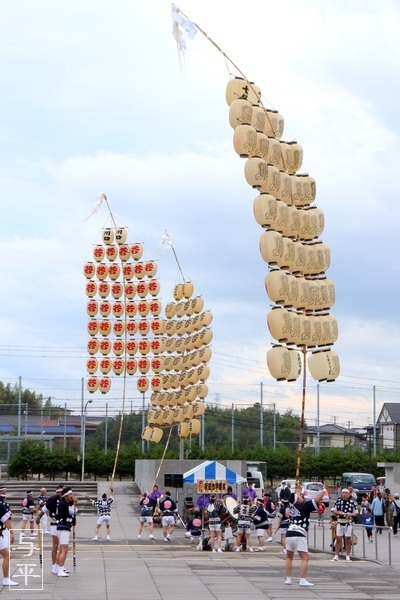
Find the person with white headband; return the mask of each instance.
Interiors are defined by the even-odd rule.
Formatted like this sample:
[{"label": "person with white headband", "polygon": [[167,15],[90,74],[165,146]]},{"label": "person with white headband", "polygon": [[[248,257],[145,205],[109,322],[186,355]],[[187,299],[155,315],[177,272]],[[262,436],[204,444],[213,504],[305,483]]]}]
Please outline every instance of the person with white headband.
[{"label": "person with white headband", "polygon": [[56,519],[57,525],[57,533],[59,544],[58,571],[58,577],[68,577],[69,573],[64,568],[65,561],[68,553],[71,528],[76,522],[76,514],[77,510],[75,504],[76,500],[71,489],[68,487],[64,487],[61,494],[61,499],[57,507]]}]

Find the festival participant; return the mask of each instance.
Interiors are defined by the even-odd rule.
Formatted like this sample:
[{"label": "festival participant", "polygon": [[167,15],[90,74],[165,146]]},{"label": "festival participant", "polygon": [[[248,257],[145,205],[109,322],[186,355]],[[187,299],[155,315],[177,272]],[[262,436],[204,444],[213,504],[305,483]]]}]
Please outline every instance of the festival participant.
[{"label": "festival participant", "polygon": [[202,531],[202,525],[201,512],[196,509],[193,514],[193,517],[189,519],[188,524],[187,522],[185,537],[190,539],[191,542],[196,539],[200,539]]},{"label": "festival participant", "polygon": [[264,538],[265,540],[265,532],[269,529],[270,525],[269,518],[268,514],[264,507],[263,500],[262,498],[257,498],[256,503],[256,510],[252,516],[255,527],[258,540],[258,547],[254,551],[261,552],[265,551]]},{"label": "festival participant", "polygon": [[286,536],[287,532],[290,522],[290,508],[289,503],[283,503],[279,508],[277,516],[279,525],[276,531],[279,529],[281,538],[281,541],[283,548],[281,552],[282,554],[286,554]]},{"label": "festival participant", "polygon": [[157,484],[153,484],[153,489],[150,495],[150,498],[154,499],[158,502],[159,502],[162,496],[162,494],[160,490],[159,489]]},{"label": "festival participant", "polygon": [[297,484],[297,493],[290,496],[290,507],[289,526],[286,535],[286,579],[284,583],[291,586],[292,580],[291,575],[294,555],[297,550],[300,558],[300,577],[299,586],[314,586],[306,579],[308,564],[308,556],[307,533],[309,525],[311,513],[317,510],[318,506],[326,492],[325,488],[316,494],[314,499],[306,501],[302,494],[302,487],[300,483]]},{"label": "festival participant", "polygon": [[171,536],[174,530],[175,524],[175,516],[177,512],[177,506],[175,502],[171,497],[171,492],[166,491],[164,495],[164,499],[160,503],[160,508],[162,515],[162,524],[163,528],[164,542],[171,542]]},{"label": "festival participant", "polygon": [[102,524],[105,523],[106,527],[107,540],[110,541],[110,529],[111,509],[111,505],[114,501],[114,498],[111,494],[113,493],[113,489],[114,488],[110,487],[110,493],[108,497],[106,493],[103,493],[101,499],[94,500],[90,496],[86,495],[86,498],[91,501],[92,505],[96,507],[99,517],[95,529],[95,536],[91,539],[94,541],[98,540],[98,535]]},{"label": "festival participant", "polygon": [[[19,584],[9,578],[10,570],[10,557],[9,544],[14,544],[14,533],[11,522],[11,514],[8,503],[4,501],[0,501],[0,553],[3,558],[3,586],[16,586]],[[0,492],[6,491],[4,487]],[[5,495],[3,496],[5,501]]]},{"label": "festival participant", "polygon": [[57,532],[59,544],[58,569],[57,577],[68,577],[69,573],[64,568],[65,561],[68,553],[71,528],[76,524],[76,500],[73,495],[72,491],[69,487],[65,487],[62,491],[60,501],[57,506],[56,518],[57,528]]},{"label": "festival participant", "polygon": [[22,524],[21,529],[24,533],[27,523],[29,522],[31,534],[31,538],[35,535],[34,528],[34,519],[35,505],[33,497],[33,492],[29,489],[22,503],[22,517],[23,521]]},{"label": "festival participant", "polygon": [[339,555],[342,546],[343,536],[345,541],[346,559],[350,563],[351,539],[353,528],[353,518],[358,515],[357,505],[351,497],[350,492],[348,488],[343,488],[341,494],[341,498],[338,498],[331,510],[333,514],[338,516],[338,522],[336,532],[335,555],[331,561],[338,561]]},{"label": "festival participant", "polygon": [[[37,500],[38,513],[38,515],[41,510],[46,504],[47,500],[47,495],[46,497],[47,492],[46,488],[41,488],[40,493]],[[51,532],[47,530],[47,514],[42,512],[42,515],[38,523],[38,519],[36,520],[38,525],[42,526],[43,533],[47,534]]]},{"label": "festival participant", "polygon": [[233,492],[232,488],[233,487],[229,485],[227,488],[227,492],[226,493],[222,495],[222,500],[224,500],[224,502],[227,497],[232,497],[236,502],[237,500],[237,496],[235,492]]},{"label": "festival participant", "polygon": [[275,510],[275,506],[271,499],[271,494],[267,492],[264,495],[264,499],[263,501],[265,509],[268,515],[269,522],[269,526],[267,531],[268,535],[267,542],[272,542],[273,540],[272,536],[273,522],[275,518],[276,514]]},{"label": "festival participant", "polygon": [[[221,516],[226,512],[226,508],[222,503],[217,501],[215,494],[210,494],[210,501],[205,508],[205,513],[208,518],[208,526],[210,533],[210,545],[212,549],[212,552],[222,553],[221,545],[222,543]],[[215,538],[217,538],[217,551],[215,548]]]},{"label": "festival participant", "polygon": [[246,498],[248,498],[250,502],[251,506],[255,501],[257,495],[256,491],[253,487],[253,483],[251,482],[247,482],[247,487],[243,489],[242,496],[242,501]]},{"label": "festival participant", "polygon": [[398,526],[399,528],[400,522],[400,503],[399,494],[395,492],[392,505],[393,521],[393,536],[397,536]]},{"label": "festival participant", "polygon": [[244,497],[242,503],[237,505],[233,510],[234,514],[238,514],[237,539],[237,546],[235,550],[236,552],[240,552],[243,548],[241,546],[242,542],[246,541],[250,552],[254,551],[252,547],[251,538],[251,525],[253,513],[257,510],[255,506],[250,506],[250,501],[249,497]]},{"label": "festival participant", "polygon": [[147,494],[149,493],[144,491],[139,503],[141,508],[139,522],[138,539],[141,539],[141,535],[146,522],[148,524],[149,534],[149,539],[156,539],[153,533],[153,512],[157,504],[157,500]]},{"label": "festival participant", "polygon": [[[52,574],[57,575],[59,569],[58,558],[59,542],[57,532],[57,523],[56,518],[58,505],[61,499],[63,487],[60,486],[56,489],[56,493],[47,500],[45,505],[40,509],[36,521],[39,525],[41,517],[45,514],[49,516],[51,521],[50,526],[50,531],[52,538],[52,549],[51,553],[52,557]],[[66,570],[68,574],[69,570],[63,569]]]}]

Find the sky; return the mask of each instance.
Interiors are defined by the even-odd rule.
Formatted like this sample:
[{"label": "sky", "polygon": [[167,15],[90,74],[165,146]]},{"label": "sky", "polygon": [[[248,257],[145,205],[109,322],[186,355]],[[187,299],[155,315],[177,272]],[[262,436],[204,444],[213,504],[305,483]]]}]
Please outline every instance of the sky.
[{"label": "sky", "polygon": [[[188,42],[182,70],[172,33],[171,6],[167,0],[136,1],[18,0],[3,7],[0,28],[0,169],[1,197],[0,276],[2,284],[0,307],[0,381],[28,388],[80,412],[82,378],[86,376],[86,300],[83,264],[91,259],[93,245],[101,242],[101,229],[112,224],[105,204],[87,221],[99,195],[105,193],[118,226],[128,227],[130,240],[144,243],[146,259],[157,259],[163,304],[172,299],[173,284],[181,281],[174,255],[159,245],[167,229],[186,280],[191,280],[213,315],[212,359],[208,403],[244,407],[263,399],[264,406],[301,411],[301,382],[275,382],[266,368],[266,353],[272,342],[265,323],[270,303],[263,284],[268,269],[259,252],[260,227],[253,217],[254,192],[244,178],[244,161],[234,152],[224,88],[239,69],[261,88],[264,105],[278,110],[285,118],[284,140],[296,139],[305,150],[301,172],[308,172],[317,180],[317,205],[325,214],[325,229],[321,237],[331,250],[332,264],[327,274],[336,287],[336,301],[330,312],[338,319],[339,338],[334,347],[341,360],[341,375],[335,383],[319,384],[319,421],[360,428],[372,423],[384,402],[397,402],[400,395],[398,298],[399,294],[398,235],[400,208],[397,204],[400,142],[399,47],[400,2],[393,0],[295,0],[239,2],[235,0],[184,0],[176,5],[222,49],[231,62],[201,33]],[[108,396],[95,394],[88,414],[117,413],[121,402],[117,381]],[[317,382],[307,376],[306,422],[317,424]],[[141,407],[140,395],[131,381],[128,397],[132,409]]]}]

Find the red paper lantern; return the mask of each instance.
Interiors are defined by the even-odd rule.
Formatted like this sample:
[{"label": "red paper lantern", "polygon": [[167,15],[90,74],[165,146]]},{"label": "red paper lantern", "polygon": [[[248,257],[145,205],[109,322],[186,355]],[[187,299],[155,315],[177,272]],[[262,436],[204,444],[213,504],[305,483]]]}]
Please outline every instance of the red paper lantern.
[{"label": "red paper lantern", "polygon": [[105,250],[104,246],[100,245],[96,245],[93,249],[93,257],[96,262],[101,262],[105,257]]},{"label": "red paper lantern", "polygon": [[99,384],[98,378],[96,377],[90,377],[87,381],[87,389],[89,392],[90,393],[94,393],[98,390]]},{"label": "red paper lantern", "polygon": [[125,329],[128,336],[134,336],[136,333],[138,329],[138,323],[135,321],[128,321],[125,326]]},{"label": "red paper lantern", "polygon": [[140,262],[134,264],[134,270],[136,278],[140,280],[144,278],[146,274],[145,271],[144,267],[144,263]]},{"label": "red paper lantern", "polygon": [[122,358],[118,358],[113,360],[112,364],[112,368],[115,375],[119,376],[120,375],[124,372],[125,368],[125,362]]},{"label": "red paper lantern", "polygon": [[157,273],[157,263],[153,261],[148,261],[150,262],[146,262],[144,267],[145,273],[148,278],[153,278]]},{"label": "red paper lantern", "polygon": [[138,302],[137,307],[138,312],[140,316],[145,317],[149,314],[149,310],[150,310],[149,304],[147,301],[143,300],[143,301]]},{"label": "red paper lantern", "polygon": [[162,308],[162,305],[160,301],[158,300],[153,300],[149,302],[149,307],[151,314],[155,316],[159,316],[161,312]]},{"label": "red paper lantern", "polygon": [[124,342],[120,340],[115,340],[112,344],[113,353],[117,356],[120,356],[124,354],[125,346]]},{"label": "red paper lantern", "polygon": [[109,320],[105,319],[99,322],[99,331],[102,336],[107,337],[110,335],[112,328],[111,322]]},{"label": "red paper lantern", "polygon": [[143,336],[147,336],[150,330],[150,322],[145,320],[141,320],[138,324],[138,328],[137,329],[139,334]]},{"label": "red paper lantern", "polygon": [[131,244],[130,250],[131,256],[133,260],[140,260],[143,254],[143,247],[141,244],[137,243],[132,245]]},{"label": "red paper lantern", "polygon": [[95,301],[89,301],[87,304],[87,314],[91,317],[95,317],[98,312],[98,303]]},{"label": "red paper lantern", "polygon": [[111,311],[111,303],[107,301],[105,302],[100,302],[99,309],[100,313],[102,317],[107,317],[110,315]]},{"label": "red paper lantern", "polygon": [[118,282],[116,282],[112,284],[111,289],[112,296],[116,299],[118,299],[122,296],[124,289],[122,284]]},{"label": "red paper lantern", "polygon": [[108,274],[108,266],[105,264],[101,263],[97,265],[96,270],[96,275],[99,280],[104,280],[107,278]]},{"label": "red paper lantern", "polygon": [[114,317],[119,318],[120,318],[123,316],[124,312],[124,304],[121,302],[114,302],[112,306],[112,310]]},{"label": "red paper lantern", "polygon": [[102,355],[107,355],[111,352],[112,346],[110,340],[103,340],[99,341],[99,350]]},{"label": "red paper lantern", "polygon": [[120,276],[120,274],[121,270],[119,265],[117,264],[110,264],[108,268],[108,272],[109,278],[113,281],[117,281]]},{"label": "red paper lantern", "polygon": [[84,276],[88,279],[92,279],[95,277],[96,273],[96,268],[94,264],[95,263],[87,262],[84,266]]},{"label": "red paper lantern", "polygon": [[139,377],[137,381],[137,388],[139,392],[146,392],[149,388],[149,382],[148,378],[144,377]]},{"label": "red paper lantern", "polygon": [[89,298],[93,298],[97,293],[97,283],[93,282],[94,281],[90,281],[88,283],[87,281],[85,288],[86,290],[86,294]]},{"label": "red paper lantern", "polygon": [[107,358],[104,358],[100,360],[100,370],[103,375],[106,375],[111,371],[112,363],[111,359]]},{"label": "red paper lantern", "polygon": [[142,281],[138,283],[136,287],[137,291],[137,295],[141,298],[145,298],[147,296],[148,292],[148,284],[145,282]]},{"label": "red paper lantern", "polygon": [[134,276],[135,275],[133,265],[131,264],[125,264],[122,270],[124,279],[128,280],[128,281],[132,279]]},{"label": "red paper lantern", "polygon": [[130,374],[131,376],[135,374],[137,369],[137,363],[136,361],[132,359],[128,359],[127,361],[126,359],[125,369],[129,376]]},{"label": "red paper lantern", "polygon": [[99,330],[99,322],[95,320],[89,320],[87,326],[87,331],[89,335],[93,336],[97,335],[97,334]]},{"label": "red paper lantern", "polygon": [[137,304],[134,302],[127,302],[125,306],[125,312],[126,316],[130,318],[134,318],[137,312]]},{"label": "red paper lantern", "polygon": [[150,341],[146,339],[141,339],[138,343],[138,349],[141,354],[144,355],[148,354],[150,351]]},{"label": "red paper lantern", "polygon": [[138,342],[137,342],[133,340],[130,340],[126,342],[126,351],[128,355],[132,356],[136,354],[138,350]]},{"label": "red paper lantern", "polygon": [[98,292],[100,297],[103,298],[107,298],[110,292],[110,284],[106,282],[100,282],[98,285]]},{"label": "red paper lantern", "polygon": [[146,358],[139,358],[137,362],[137,367],[141,374],[147,374],[150,368],[150,360]]},{"label": "red paper lantern", "polygon": [[151,321],[151,325],[150,325],[152,333],[155,335],[163,335],[165,332],[165,323],[163,320],[159,319],[155,319]]},{"label": "red paper lantern", "polygon": [[118,337],[122,336],[125,332],[125,326],[124,322],[120,321],[115,321],[112,327],[114,335]]},{"label": "red paper lantern", "polygon": [[104,394],[108,393],[111,387],[111,381],[108,377],[104,377],[99,380],[99,391],[103,394]]},{"label": "red paper lantern", "polygon": [[152,340],[151,340],[150,344],[151,350],[153,354],[157,355],[163,352],[164,352],[165,346],[165,342],[164,338],[157,338]]},{"label": "red paper lantern", "polygon": [[88,358],[86,362],[86,369],[88,373],[92,375],[95,374],[98,368],[98,360],[95,358]]},{"label": "red paper lantern", "polygon": [[127,283],[129,284],[125,284],[125,296],[127,299],[131,299],[135,297],[136,293],[136,285],[132,283]]},{"label": "red paper lantern", "polygon": [[93,339],[89,339],[87,343],[87,350],[90,355],[94,355],[98,352],[99,346],[99,341],[95,338],[91,338]]},{"label": "red paper lantern", "polygon": [[165,361],[164,357],[156,357],[151,360],[151,369],[152,369],[154,373],[160,373],[164,368],[164,363]]},{"label": "red paper lantern", "polygon": [[110,245],[106,247],[106,259],[112,262],[118,257],[118,250],[116,246]]}]

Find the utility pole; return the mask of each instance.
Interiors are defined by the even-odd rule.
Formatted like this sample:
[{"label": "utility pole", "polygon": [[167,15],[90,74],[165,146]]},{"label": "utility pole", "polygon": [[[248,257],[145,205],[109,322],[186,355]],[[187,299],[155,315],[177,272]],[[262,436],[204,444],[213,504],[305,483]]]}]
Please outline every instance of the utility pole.
[{"label": "utility pole", "polygon": [[262,448],[263,446],[263,415],[264,411],[263,406],[263,382],[261,382],[260,385],[260,444]]},{"label": "utility pole", "polygon": [[320,456],[320,387],[318,382],[317,384],[317,443],[316,454]]},{"label": "utility pole", "polygon": [[233,453],[234,447],[234,403],[232,403],[232,409],[231,428],[231,449]]}]

